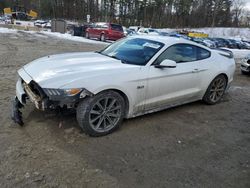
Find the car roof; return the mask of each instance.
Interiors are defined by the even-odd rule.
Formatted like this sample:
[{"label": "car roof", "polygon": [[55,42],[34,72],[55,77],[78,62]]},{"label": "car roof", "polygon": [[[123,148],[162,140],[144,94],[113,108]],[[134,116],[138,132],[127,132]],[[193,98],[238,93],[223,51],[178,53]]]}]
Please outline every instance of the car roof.
[{"label": "car roof", "polygon": [[182,43],[193,45],[209,50],[210,50],[210,49],[202,45],[198,44],[197,43],[186,39],[174,37],[163,36],[141,35],[135,35],[137,36],[132,36],[130,37],[136,38],[140,38],[144,39],[153,40],[158,42],[163,43],[168,46],[175,44]]}]

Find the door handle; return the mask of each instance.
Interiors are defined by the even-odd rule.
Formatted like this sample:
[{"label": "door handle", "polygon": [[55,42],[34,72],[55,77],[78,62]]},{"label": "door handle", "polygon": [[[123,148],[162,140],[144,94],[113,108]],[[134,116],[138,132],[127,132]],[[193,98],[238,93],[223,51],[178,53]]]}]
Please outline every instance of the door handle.
[{"label": "door handle", "polygon": [[199,69],[193,69],[192,73],[198,73],[199,71]]}]

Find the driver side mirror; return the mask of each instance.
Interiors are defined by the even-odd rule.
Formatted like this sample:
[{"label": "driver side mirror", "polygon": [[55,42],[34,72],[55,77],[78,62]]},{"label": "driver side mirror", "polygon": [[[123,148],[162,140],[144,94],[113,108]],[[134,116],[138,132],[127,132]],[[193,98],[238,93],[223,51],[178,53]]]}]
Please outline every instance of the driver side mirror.
[{"label": "driver side mirror", "polygon": [[163,60],[159,65],[155,65],[155,68],[176,68],[177,64],[175,61],[167,59]]}]

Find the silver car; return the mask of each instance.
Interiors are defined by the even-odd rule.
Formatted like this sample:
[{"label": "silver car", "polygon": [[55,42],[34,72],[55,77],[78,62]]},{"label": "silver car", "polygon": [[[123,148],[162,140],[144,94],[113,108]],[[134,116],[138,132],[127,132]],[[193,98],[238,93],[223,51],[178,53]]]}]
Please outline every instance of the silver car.
[{"label": "silver car", "polygon": [[102,136],[110,133],[118,129],[124,118],[132,118],[141,115],[154,112],[175,106],[199,100],[203,100],[206,104],[215,104],[219,102],[232,81],[235,70],[235,62],[231,52],[223,50],[213,50],[187,40],[179,38],[142,35],[127,37],[112,44],[100,52],[89,52],[71,53],[47,56],[33,61],[21,68],[18,72],[19,78],[16,85],[16,96],[13,102],[12,119],[17,123],[21,125],[23,124],[20,108],[25,106],[26,100],[30,100],[39,109],[44,111],[49,110],[57,110],[61,111],[69,109],[76,111],[76,118],[80,126],[87,135],[94,136]]},{"label": "silver car", "polygon": [[249,74],[250,72],[250,54],[248,54],[243,60],[242,58],[241,65],[241,70],[242,74]]}]

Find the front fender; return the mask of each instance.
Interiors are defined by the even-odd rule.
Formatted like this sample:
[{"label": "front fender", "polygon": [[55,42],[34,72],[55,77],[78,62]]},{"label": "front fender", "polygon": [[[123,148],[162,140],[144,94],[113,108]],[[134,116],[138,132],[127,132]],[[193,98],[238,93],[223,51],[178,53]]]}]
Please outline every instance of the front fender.
[{"label": "front fender", "polygon": [[127,116],[130,117],[133,113],[133,105],[135,102],[133,98],[131,96],[132,94],[127,90],[119,86],[115,85],[111,85],[109,86],[104,86],[96,89],[92,91],[89,92],[91,92],[95,95],[103,91],[110,90],[116,90],[123,93],[127,98],[128,100],[128,111]]}]

